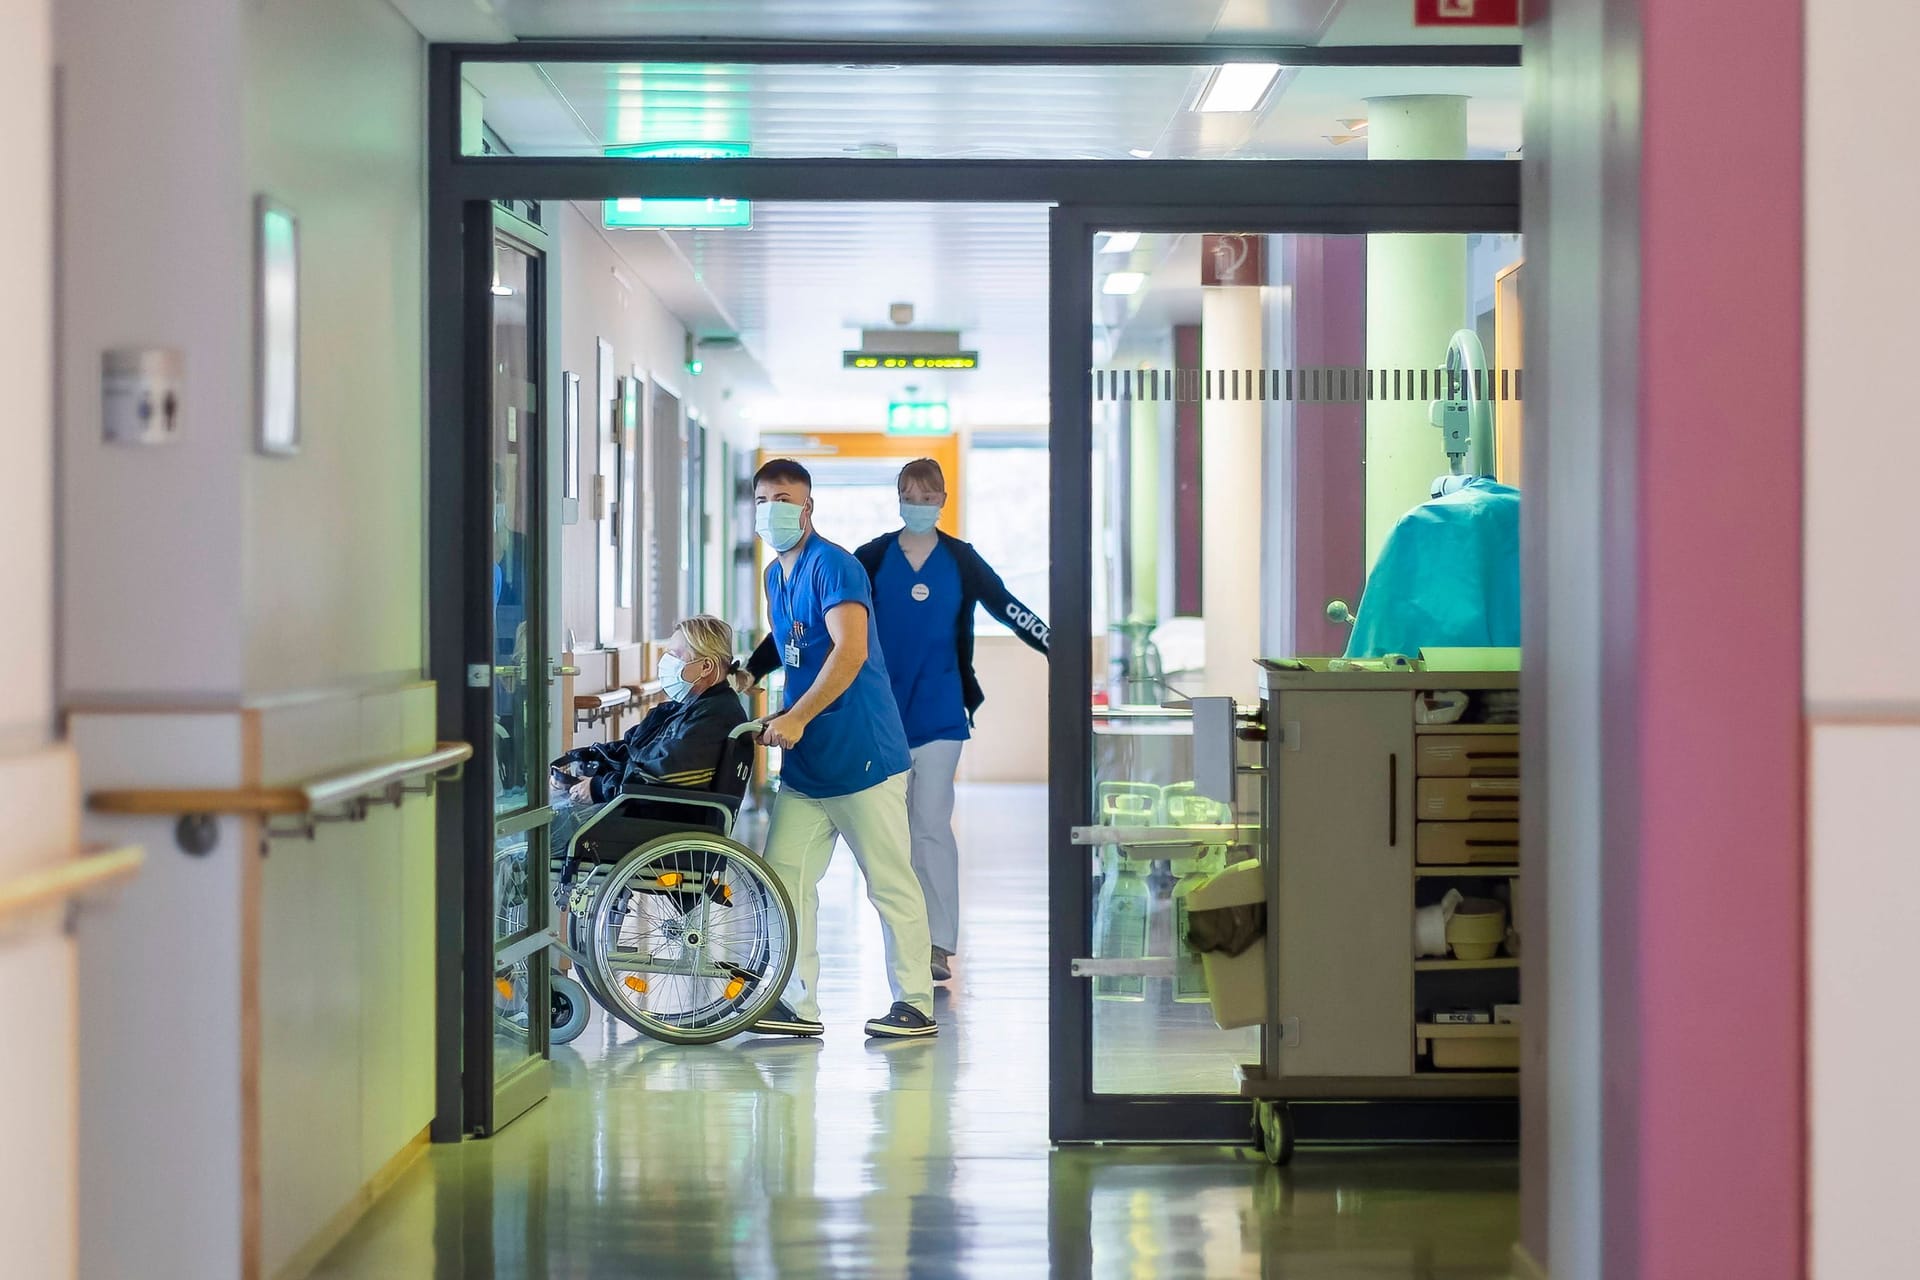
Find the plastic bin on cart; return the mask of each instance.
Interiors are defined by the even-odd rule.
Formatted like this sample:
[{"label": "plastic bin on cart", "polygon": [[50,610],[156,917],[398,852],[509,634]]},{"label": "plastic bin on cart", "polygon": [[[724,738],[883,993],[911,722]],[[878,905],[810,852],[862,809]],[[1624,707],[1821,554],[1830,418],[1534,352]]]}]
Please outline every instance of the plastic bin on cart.
[{"label": "plastic bin on cart", "polygon": [[[1238,955],[1230,956],[1222,952],[1202,952],[1202,961],[1214,1021],[1222,1030],[1261,1024],[1265,1021],[1267,990],[1267,942],[1264,936]],[[1232,865],[1195,886],[1187,896],[1188,916],[1216,909],[1264,904],[1266,900],[1263,872],[1259,860],[1246,860]]]}]

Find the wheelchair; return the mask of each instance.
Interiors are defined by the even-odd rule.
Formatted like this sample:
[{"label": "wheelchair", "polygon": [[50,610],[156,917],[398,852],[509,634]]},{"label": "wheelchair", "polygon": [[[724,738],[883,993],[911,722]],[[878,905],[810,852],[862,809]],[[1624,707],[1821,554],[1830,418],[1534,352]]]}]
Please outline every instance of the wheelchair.
[{"label": "wheelchair", "polygon": [[[731,734],[711,792],[653,786],[627,787],[598,811],[552,859],[555,904],[564,914],[557,947],[572,961],[585,993],[612,1016],[654,1039],[681,1045],[721,1042],[753,1025],[778,999],[793,969],[796,924],[792,905],[777,875],[756,854],[731,838],[751,775],[758,723],[748,722]],[[555,974],[554,1043],[575,1037],[586,1022],[574,982]]]}]

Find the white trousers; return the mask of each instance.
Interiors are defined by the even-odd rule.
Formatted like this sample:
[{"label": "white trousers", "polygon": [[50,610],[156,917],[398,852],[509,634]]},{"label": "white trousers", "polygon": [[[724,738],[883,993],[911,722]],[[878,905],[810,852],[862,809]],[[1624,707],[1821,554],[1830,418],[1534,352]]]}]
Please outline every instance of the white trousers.
[{"label": "white trousers", "polygon": [[958,950],[959,904],[959,851],[952,824],[955,801],[955,775],[964,743],[960,740],[935,740],[913,750],[907,801],[913,866],[925,899],[931,945],[951,954]]},{"label": "white trousers", "polygon": [[784,998],[796,1015],[813,1021],[819,1019],[818,884],[828,868],[837,836],[846,839],[866,880],[868,896],[881,920],[893,998],[932,1016],[933,1009],[926,908],[911,861],[906,800],[909,773],[902,773],[864,791],[820,800],[782,788],[774,799],[764,857],[788,891],[797,915],[794,968]]}]

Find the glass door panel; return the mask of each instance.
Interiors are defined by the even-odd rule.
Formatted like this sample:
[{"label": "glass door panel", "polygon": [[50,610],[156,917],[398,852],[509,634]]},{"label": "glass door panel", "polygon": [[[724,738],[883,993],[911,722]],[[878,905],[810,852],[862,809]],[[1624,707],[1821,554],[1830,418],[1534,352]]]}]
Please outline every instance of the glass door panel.
[{"label": "glass door panel", "polygon": [[493,695],[492,740],[493,833],[487,850],[493,891],[491,1060],[494,1100],[488,1131],[496,1130],[545,1093],[547,962],[543,936],[549,924],[547,830],[551,817],[546,779],[551,693],[545,520],[552,506],[543,489],[549,477],[544,416],[543,256],[537,248],[501,231],[493,242],[490,449],[492,483]]},{"label": "glass door panel", "polygon": [[1430,580],[1445,569],[1420,566],[1368,597],[1369,579],[1406,515],[1440,501],[1467,500],[1514,481],[1520,444],[1517,357],[1519,236],[1450,234],[1305,235],[1233,230],[1169,232],[1115,225],[1093,235],[1090,292],[1088,631],[1090,789],[1083,794],[1093,831],[1083,856],[1091,959],[1078,998],[1088,1001],[1087,1095],[1120,1099],[1235,1096],[1238,1066],[1260,1060],[1259,1028],[1216,1026],[1199,958],[1185,947],[1185,896],[1209,874],[1257,853],[1263,794],[1254,773],[1243,774],[1229,802],[1203,797],[1195,780],[1192,698],[1227,695],[1249,718],[1258,711],[1258,658],[1370,661],[1440,645],[1518,645],[1517,544],[1511,548],[1512,600],[1461,567],[1458,584]]}]

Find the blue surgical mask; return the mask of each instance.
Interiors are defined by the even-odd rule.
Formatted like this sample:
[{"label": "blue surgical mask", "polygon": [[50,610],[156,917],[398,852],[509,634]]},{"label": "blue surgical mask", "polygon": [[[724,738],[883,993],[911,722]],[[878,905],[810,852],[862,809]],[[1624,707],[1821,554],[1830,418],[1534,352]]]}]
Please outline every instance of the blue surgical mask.
[{"label": "blue surgical mask", "polygon": [[683,675],[687,664],[674,653],[663,653],[659,662],[658,674],[663,683],[666,696],[676,702],[687,702],[693,694],[693,686]]},{"label": "blue surgical mask", "polygon": [[899,505],[900,516],[906,529],[912,533],[923,534],[934,529],[937,524],[942,508],[938,506],[912,504],[902,500]]},{"label": "blue surgical mask", "polygon": [[802,509],[798,504],[771,500],[756,507],[756,532],[776,553],[784,553],[799,543],[804,535],[802,524]]}]

